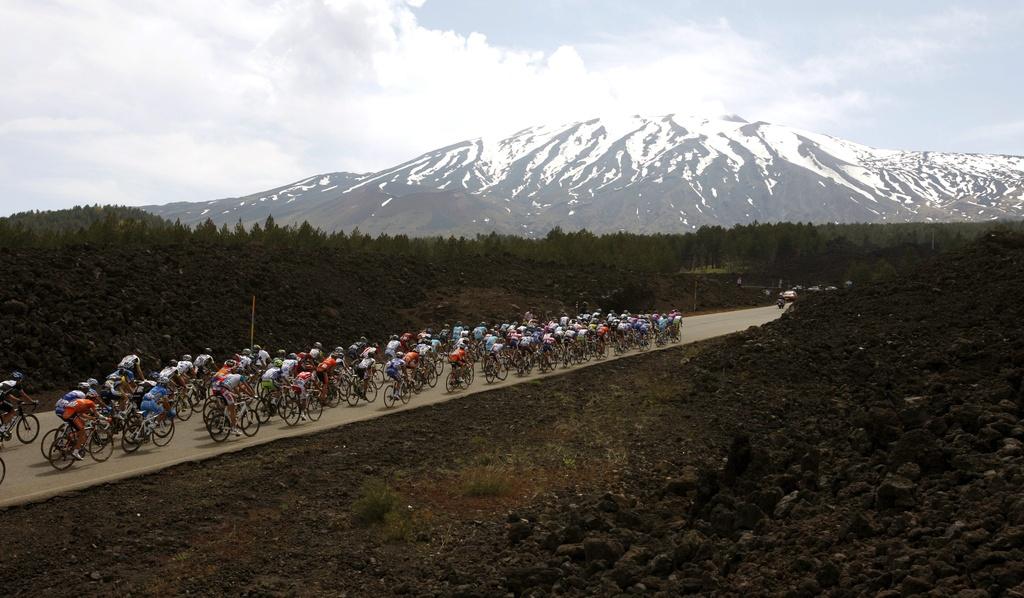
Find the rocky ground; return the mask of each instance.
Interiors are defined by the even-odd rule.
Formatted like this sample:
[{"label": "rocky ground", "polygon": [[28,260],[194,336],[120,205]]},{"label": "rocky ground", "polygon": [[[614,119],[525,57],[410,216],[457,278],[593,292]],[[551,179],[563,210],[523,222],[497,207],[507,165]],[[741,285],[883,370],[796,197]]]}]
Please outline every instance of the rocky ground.
[{"label": "rocky ground", "polygon": [[11,595],[110,594],[523,596],[650,594],[893,596],[1024,596],[1024,391],[1024,237],[995,234],[896,283],[809,297],[776,323],[720,340],[650,354],[288,441],[4,512],[5,539],[0,545],[0,578]]},{"label": "rocky ground", "polygon": [[[584,304],[607,309],[693,308],[694,277],[681,275],[648,276],[598,267],[566,271],[546,263],[504,258],[466,258],[454,264],[438,264],[426,259],[294,249],[287,256],[263,247],[171,246],[142,250],[87,247],[52,249],[0,250],[0,259],[5,265],[5,284],[0,287],[0,376],[18,368],[29,374],[30,388],[60,388],[87,377],[106,375],[123,355],[137,350],[150,365],[210,346],[220,356],[248,344],[252,295],[257,297],[256,340],[264,345],[294,349],[319,341],[329,346],[350,343],[363,334],[376,339],[406,327],[515,316],[530,308],[539,314],[573,310]],[[700,277],[696,308],[703,310],[766,304],[756,289],[738,289],[723,278]]]}]

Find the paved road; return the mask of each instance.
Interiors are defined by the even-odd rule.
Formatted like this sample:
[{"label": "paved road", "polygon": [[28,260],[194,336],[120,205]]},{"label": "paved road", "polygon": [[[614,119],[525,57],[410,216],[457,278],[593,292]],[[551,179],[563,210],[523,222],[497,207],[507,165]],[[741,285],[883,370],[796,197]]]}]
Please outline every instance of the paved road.
[{"label": "paved road", "polygon": [[[200,413],[187,422],[180,422],[170,445],[162,448],[146,445],[134,454],[122,452],[118,438],[112,458],[102,464],[87,458],[62,472],[55,471],[42,457],[39,446],[43,434],[31,445],[23,445],[16,441],[6,443],[1,455],[7,466],[6,478],[0,488],[0,507],[42,500],[61,493],[151,472],[184,462],[200,460],[284,438],[307,434],[403,410],[407,410],[525,381],[601,364],[606,361],[593,361],[570,369],[522,378],[511,375],[503,382],[487,385],[482,375],[478,375],[471,389],[450,395],[445,392],[443,383],[414,396],[409,405],[385,410],[380,399],[371,404],[362,403],[356,407],[341,406],[325,410],[321,420],[288,427],[278,418],[273,419],[253,438],[242,437],[222,443],[213,442],[205,430]],[[776,306],[688,317],[684,319],[683,329],[684,343],[690,343],[743,330],[776,319],[782,313]],[[50,412],[39,414],[43,433],[60,423],[56,416]]]}]

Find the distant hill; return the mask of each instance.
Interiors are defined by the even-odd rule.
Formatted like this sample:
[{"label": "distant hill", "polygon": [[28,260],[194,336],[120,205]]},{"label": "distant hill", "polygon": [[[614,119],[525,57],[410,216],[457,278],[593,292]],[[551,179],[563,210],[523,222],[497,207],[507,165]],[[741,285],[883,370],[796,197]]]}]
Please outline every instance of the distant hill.
[{"label": "distant hill", "polygon": [[672,116],[620,120],[596,119],[552,127],[530,127],[503,139],[472,139],[431,151],[409,161],[375,173],[327,173],[243,197],[145,207],[153,213],[191,225],[210,219],[216,224],[256,223],[271,215],[280,225],[307,222],[326,231],[358,229],[371,234],[462,235],[493,232],[540,237],[556,227],[566,231],[585,229],[597,233],[684,233],[704,226],[778,222],[851,223],[981,221],[1024,218],[1024,157],[877,149],[830,136],[765,122],[748,122],[739,117],[693,118]]}]

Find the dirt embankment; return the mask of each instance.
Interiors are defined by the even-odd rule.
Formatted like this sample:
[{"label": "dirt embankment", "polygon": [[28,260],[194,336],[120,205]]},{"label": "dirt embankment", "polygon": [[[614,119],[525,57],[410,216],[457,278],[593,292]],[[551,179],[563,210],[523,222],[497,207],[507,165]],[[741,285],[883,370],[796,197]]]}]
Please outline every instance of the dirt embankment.
[{"label": "dirt embankment", "polygon": [[[220,356],[248,344],[252,295],[257,296],[256,341],[270,347],[296,349],[321,340],[325,345],[348,344],[363,334],[377,339],[405,328],[510,316],[531,308],[537,313],[553,313],[585,306],[623,309],[693,307],[693,278],[678,275],[656,276],[598,268],[567,270],[551,264],[501,258],[466,258],[453,265],[385,255],[296,250],[285,253],[260,247],[175,246],[141,251],[84,247],[47,250],[0,250],[6,281],[0,290],[0,371],[24,369],[36,387],[68,384],[89,376],[106,375],[123,355],[139,350],[149,365],[209,346]],[[700,279],[697,309],[763,305],[763,297],[714,279]]]}]

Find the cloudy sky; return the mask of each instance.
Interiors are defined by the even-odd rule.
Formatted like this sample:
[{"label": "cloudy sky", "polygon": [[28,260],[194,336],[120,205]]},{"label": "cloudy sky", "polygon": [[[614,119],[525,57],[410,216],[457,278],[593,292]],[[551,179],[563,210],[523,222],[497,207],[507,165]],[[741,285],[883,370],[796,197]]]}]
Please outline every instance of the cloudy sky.
[{"label": "cloudy sky", "polygon": [[4,73],[0,105],[0,214],[89,203],[145,204],[244,195],[320,172],[378,170],[448,143],[483,135],[501,135],[533,124],[574,121],[602,115],[676,113],[710,115],[727,113],[824,132],[877,147],[1024,154],[1024,5],[1017,1],[865,0],[849,2],[735,0],[719,2],[676,0],[258,0],[3,0],[0,4],[0,72]]}]

